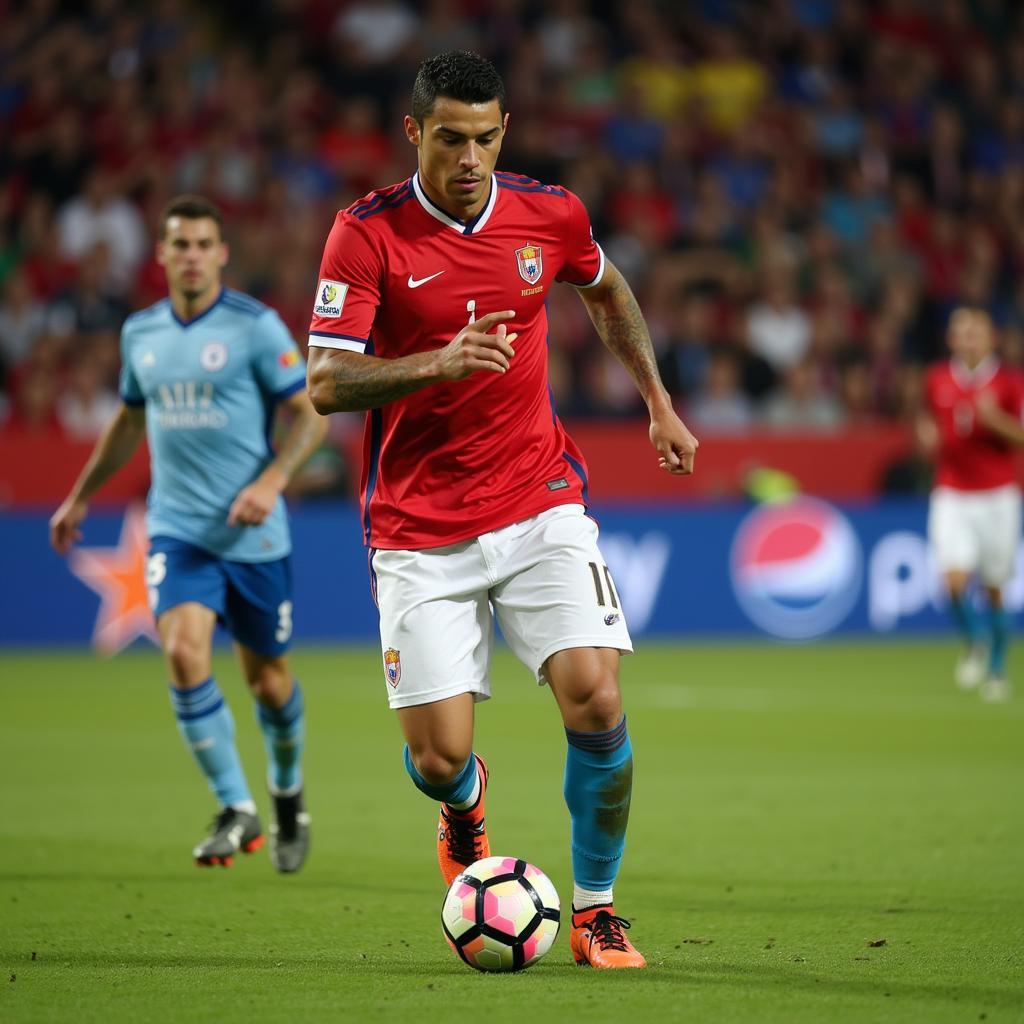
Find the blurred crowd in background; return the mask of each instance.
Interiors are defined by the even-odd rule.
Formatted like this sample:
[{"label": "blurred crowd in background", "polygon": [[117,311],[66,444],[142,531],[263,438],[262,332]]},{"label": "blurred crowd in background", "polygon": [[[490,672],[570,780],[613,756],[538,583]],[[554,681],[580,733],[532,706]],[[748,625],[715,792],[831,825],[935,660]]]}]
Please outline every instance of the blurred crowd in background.
[{"label": "blurred crowd in background", "polygon": [[[568,186],[584,199],[605,252],[629,278],[645,311],[666,383],[698,435],[770,429],[833,430],[864,422],[909,418],[917,407],[922,365],[943,353],[945,320],[958,301],[991,309],[1007,360],[1024,360],[1024,6],[1010,0],[637,0],[617,4],[576,0],[379,0],[227,0],[223,3],[0,0],[0,429],[94,438],[117,406],[118,332],[125,314],[166,294],[152,251],[158,211],[176,193],[199,192],[223,206],[232,252],[226,281],[274,306],[304,346],[322,246],[336,211],[373,188],[405,179],[416,164],[401,127],[418,61],[447,48],[473,49],[492,57],[506,80],[511,123],[498,167]],[[562,416],[627,417],[644,411],[627,373],[603,349],[571,288],[551,292],[552,384]],[[334,417],[336,435],[358,428],[360,417]]]}]

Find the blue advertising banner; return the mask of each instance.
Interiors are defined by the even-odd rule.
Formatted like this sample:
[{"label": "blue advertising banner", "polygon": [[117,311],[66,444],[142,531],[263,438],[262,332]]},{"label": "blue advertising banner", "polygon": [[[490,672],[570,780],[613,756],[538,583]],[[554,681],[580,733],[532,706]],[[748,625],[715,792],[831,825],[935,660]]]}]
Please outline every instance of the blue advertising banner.
[{"label": "blue advertising banner", "polygon": [[[923,501],[887,502],[861,507],[840,507],[804,496],[786,504],[625,507],[597,509],[603,551],[634,636],[767,636],[798,642],[837,633],[882,634],[949,629],[942,591],[925,540],[926,505]],[[141,637],[154,636],[145,583],[146,541],[140,508],[96,514],[87,521],[84,540],[66,561],[49,548],[44,514],[0,514],[0,530],[6,568],[0,646],[91,644],[111,653]],[[307,503],[293,510],[295,638],[300,641],[376,641],[376,619],[357,511],[352,505]],[[1018,556],[1018,571],[1006,592],[1007,606],[1016,613],[1024,604],[1024,571]]]}]

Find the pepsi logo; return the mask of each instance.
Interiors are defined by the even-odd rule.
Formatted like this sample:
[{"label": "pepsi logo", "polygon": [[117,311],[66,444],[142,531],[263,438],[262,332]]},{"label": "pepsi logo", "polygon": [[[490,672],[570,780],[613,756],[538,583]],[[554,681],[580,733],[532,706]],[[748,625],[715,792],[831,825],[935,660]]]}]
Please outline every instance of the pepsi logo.
[{"label": "pepsi logo", "polygon": [[742,521],[733,541],[730,561],[733,588],[741,608],[756,625],[772,635],[788,640],[806,640],[825,634],[840,624],[849,615],[857,600],[862,580],[863,558],[860,543],[848,520],[834,507],[818,499],[800,497],[786,503],[759,506]]}]

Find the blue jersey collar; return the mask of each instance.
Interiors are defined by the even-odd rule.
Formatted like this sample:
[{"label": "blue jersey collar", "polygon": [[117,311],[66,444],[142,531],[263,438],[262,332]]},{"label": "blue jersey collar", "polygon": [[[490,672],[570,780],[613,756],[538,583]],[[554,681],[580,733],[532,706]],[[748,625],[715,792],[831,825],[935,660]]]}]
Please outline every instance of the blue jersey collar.
[{"label": "blue jersey collar", "polygon": [[212,312],[221,302],[225,295],[226,290],[223,285],[213,303],[206,309],[191,320],[184,320],[178,316],[170,299],[168,301],[173,318],[177,324],[183,328],[188,328],[200,321]]}]

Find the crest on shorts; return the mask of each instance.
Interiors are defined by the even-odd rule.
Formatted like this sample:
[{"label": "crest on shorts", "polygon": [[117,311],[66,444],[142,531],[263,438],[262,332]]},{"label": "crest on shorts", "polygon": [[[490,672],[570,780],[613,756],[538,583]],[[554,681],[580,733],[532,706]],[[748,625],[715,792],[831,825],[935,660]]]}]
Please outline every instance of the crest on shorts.
[{"label": "crest on shorts", "polygon": [[388,682],[393,688],[397,688],[401,677],[401,672],[400,651],[389,647],[384,653],[385,674]]},{"label": "crest on shorts", "polygon": [[541,277],[543,273],[542,251],[540,246],[528,245],[515,250],[518,270],[521,277],[530,285],[535,284]]},{"label": "crest on shorts", "polygon": [[221,369],[226,364],[228,357],[228,351],[226,345],[219,341],[211,341],[202,348],[200,355],[200,362],[202,367],[209,372],[215,372]]}]

